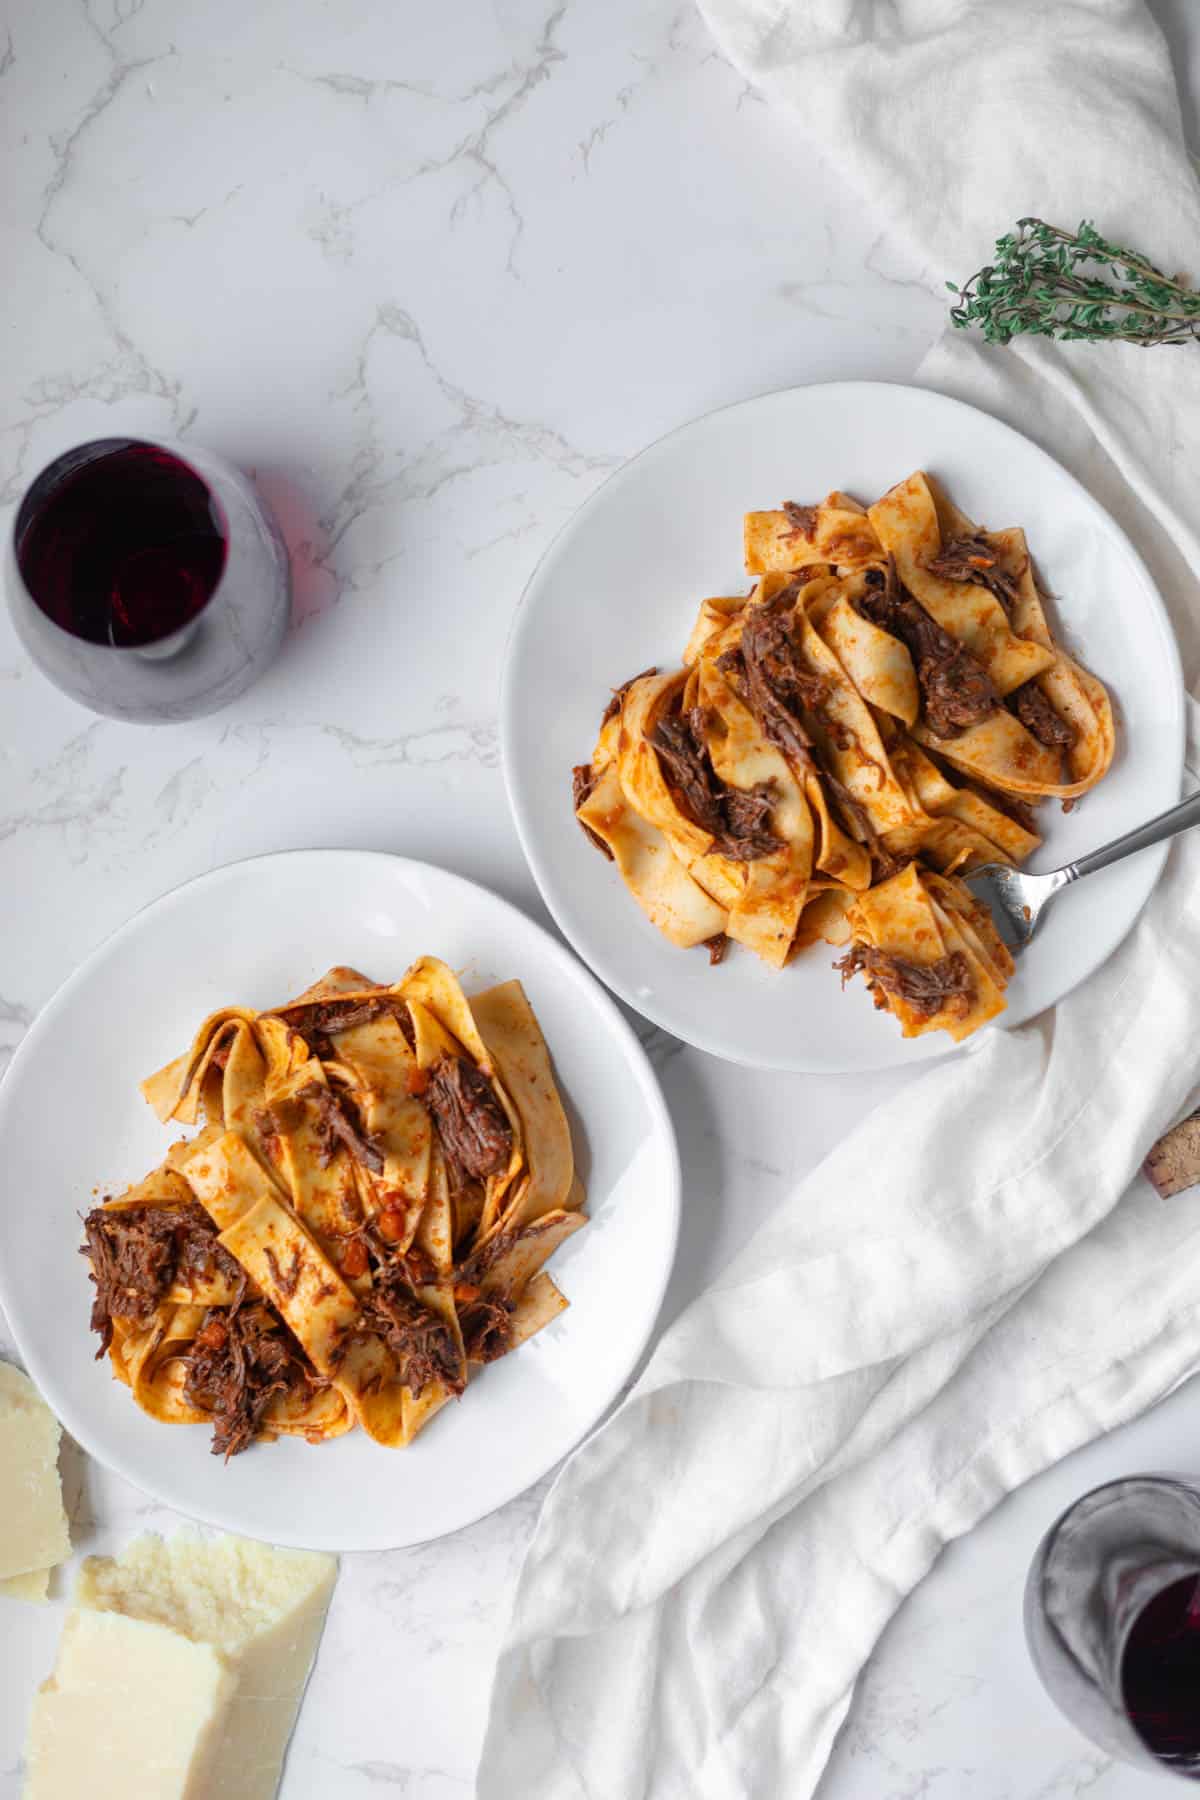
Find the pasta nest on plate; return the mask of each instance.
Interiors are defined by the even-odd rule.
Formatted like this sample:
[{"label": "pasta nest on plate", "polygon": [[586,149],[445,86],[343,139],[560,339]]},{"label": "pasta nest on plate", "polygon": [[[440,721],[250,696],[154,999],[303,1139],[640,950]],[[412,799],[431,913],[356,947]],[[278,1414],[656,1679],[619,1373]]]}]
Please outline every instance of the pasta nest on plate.
[{"label": "pasta nest on plate", "polygon": [[1042,843],[1032,806],[1051,796],[1068,806],[1103,779],[1116,742],[1106,688],[1055,643],[1023,530],[983,531],[955,507],[932,478],[918,471],[868,508],[837,490],[818,505],[750,513],[744,518],[745,567],[757,580],[748,595],[704,599],[678,669],[645,671],[613,690],[590,761],[574,769],[574,810],[588,837],[610,860],[651,922],[679,948],[706,946],[717,963],[731,944],[743,945],[776,969],[819,940],[843,948],[842,979],[863,972],[876,1004],[895,1015],[906,1037],[940,1029],[961,1040],[1001,1012],[1013,959],[961,876],[987,863],[1021,864]]},{"label": "pasta nest on plate", "polygon": [[585,1222],[570,1133],[541,1031],[519,981],[468,998],[446,964],[424,956],[392,987],[339,966],[294,1000],[262,1012],[230,1006],[207,1017],[187,1051],[143,1083],[143,1093],[161,1120],[201,1126],[141,1182],[87,1214],[85,1247],[95,1286],[92,1321],[115,1374],[146,1413],[165,1423],[210,1423],[214,1451],[230,1456],[256,1440],[296,1434],[315,1444],[360,1427],[382,1446],[403,1447],[467,1382],[469,1370],[514,1350],[568,1304],[542,1265]]}]

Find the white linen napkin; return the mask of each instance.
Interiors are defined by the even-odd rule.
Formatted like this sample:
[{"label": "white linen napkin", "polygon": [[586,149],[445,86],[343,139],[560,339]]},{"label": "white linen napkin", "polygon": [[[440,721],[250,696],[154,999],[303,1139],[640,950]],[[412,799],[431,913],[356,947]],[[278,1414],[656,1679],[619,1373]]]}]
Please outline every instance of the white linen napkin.
[{"label": "white linen napkin", "polygon": [[[1200,1192],[1162,1202],[1138,1172],[1149,1145],[1197,1097],[1196,997],[1200,992],[1200,835],[1180,839],[1140,923],[1101,971],[1050,1014],[936,1070],[865,1122],[789,1199],[663,1338],[629,1401],[566,1465],[547,1500],[523,1571],[496,1682],[478,1789],[482,1800],[673,1800],[674,1796],[803,1800],[817,1784],[861,1667],[887,1620],[941,1551],[1019,1482],[1159,1398],[1200,1362]],[[1200,200],[1184,149],[1166,48],[1137,0],[702,0],[729,56],[842,164],[937,280],[967,276],[1020,215],[1034,213],[1073,228],[1083,216],[1168,268],[1200,261]],[[1002,352],[951,336],[928,357],[920,378],[1002,415],[1063,460],[1131,532],[1172,607],[1191,682],[1200,644],[1200,347],[1150,350],[1026,341]],[[1190,767],[1200,769],[1199,709],[1192,705]]]}]

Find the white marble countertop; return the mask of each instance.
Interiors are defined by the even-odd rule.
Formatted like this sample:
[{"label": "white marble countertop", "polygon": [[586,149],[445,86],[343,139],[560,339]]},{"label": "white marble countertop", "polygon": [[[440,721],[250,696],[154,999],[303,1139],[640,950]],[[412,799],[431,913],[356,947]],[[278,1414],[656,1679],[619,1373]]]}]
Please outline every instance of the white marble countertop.
[{"label": "white marble countertop", "polygon": [[[944,314],[937,272],[911,268],[853,194],[723,63],[688,0],[460,0],[457,6],[398,7],[374,0],[10,0],[0,11],[0,130],[3,140],[0,498],[10,509],[33,472],[71,443],[116,432],[190,436],[250,467],[280,516],[294,555],[297,623],[281,659],[260,686],[217,718],[155,731],[95,720],[42,682],[0,620],[0,1042],[6,1054],[61,979],[110,930],[150,898],[214,864],[274,848],[335,844],[407,851],[483,880],[541,917],[505,806],[496,743],[496,682],[509,621],[530,568],[558,526],[617,462],[680,421],[758,391],[829,377],[909,378]],[[1026,1800],[1039,1796],[1124,1800],[1160,1789],[1093,1750],[1050,1708],[1020,1641],[1020,1585],[1035,1540],[1059,1507],[1093,1482],[1138,1468],[1200,1466],[1194,1393],[1185,1389],[1149,1417],[1076,1456],[1014,1498],[945,1558],[879,1646],[821,1792],[824,1800]],[[493,1659],[541,1489],[465,1533],[418,1550],[348,1558],[284,1779],[284,1800],[461,1800],[470,1793]],[[685,1218],[666,1317],[674,1314],[799,1174],[902,1077],[766,1078],[723,1065],[645,1028],[685,1150]],[[0,1621],[0,1800],[15,1800],[29,1695],[52,1664],[62,1609],[6,1606]],[[73,1509],[77,1548],[107,1549],[170,1515],[90,1463]],[[1200,86],[1200,24],[1185,0],[1159,0],[1185,76]]]}]

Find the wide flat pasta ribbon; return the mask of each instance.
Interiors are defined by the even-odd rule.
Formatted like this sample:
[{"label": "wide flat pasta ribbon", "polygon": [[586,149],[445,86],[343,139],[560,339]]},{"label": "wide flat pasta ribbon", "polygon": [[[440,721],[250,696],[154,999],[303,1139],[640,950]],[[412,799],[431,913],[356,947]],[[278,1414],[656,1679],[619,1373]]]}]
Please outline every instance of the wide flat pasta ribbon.
[{"label": "wide flat pasta ribbon", "polygon": [[1003,697],[1053,665],[1055,655],[1046,647],[1015,635],[1000,602],[983,585],[949,580],[929,572],[926,564],[935,560],[943,545],[935,502],[927,477],[920,471],[897,485],[869,509],[869,516],[884,550],[894,556],[901,582],[941,626],[968,649],[985,668]]},{"label": "wide flat pasta ribbon", "polygon": [[745,566],[749,573],[794,572],[812,565],[832,564],[846,570],[881,561],[881,548],[872,520],[859,502],[836,490],[817,506],[788,507],[782,510],[747,514],[744,523]]}]

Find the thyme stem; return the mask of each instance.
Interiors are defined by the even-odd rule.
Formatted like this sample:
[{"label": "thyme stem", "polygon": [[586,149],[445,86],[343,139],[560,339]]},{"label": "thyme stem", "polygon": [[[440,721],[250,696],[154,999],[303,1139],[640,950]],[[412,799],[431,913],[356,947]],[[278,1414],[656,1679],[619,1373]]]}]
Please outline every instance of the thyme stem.
[{"label": "thyme stem", "polygon": [[959,297],[950,314],[956,328],[980,328],[987,342],[1004,345],[1022,333],[1068,340],[1118,340],[1144,346],[1200,340],[1200,293],[1183,280],[1169,277],[1136,252],[1106,240],[1085,220],[1074,234],[1036,218],[1022,218],[1014,231],[996,241],[994,262],[977,271],[961,288],[948,281],[948,290]]}]

